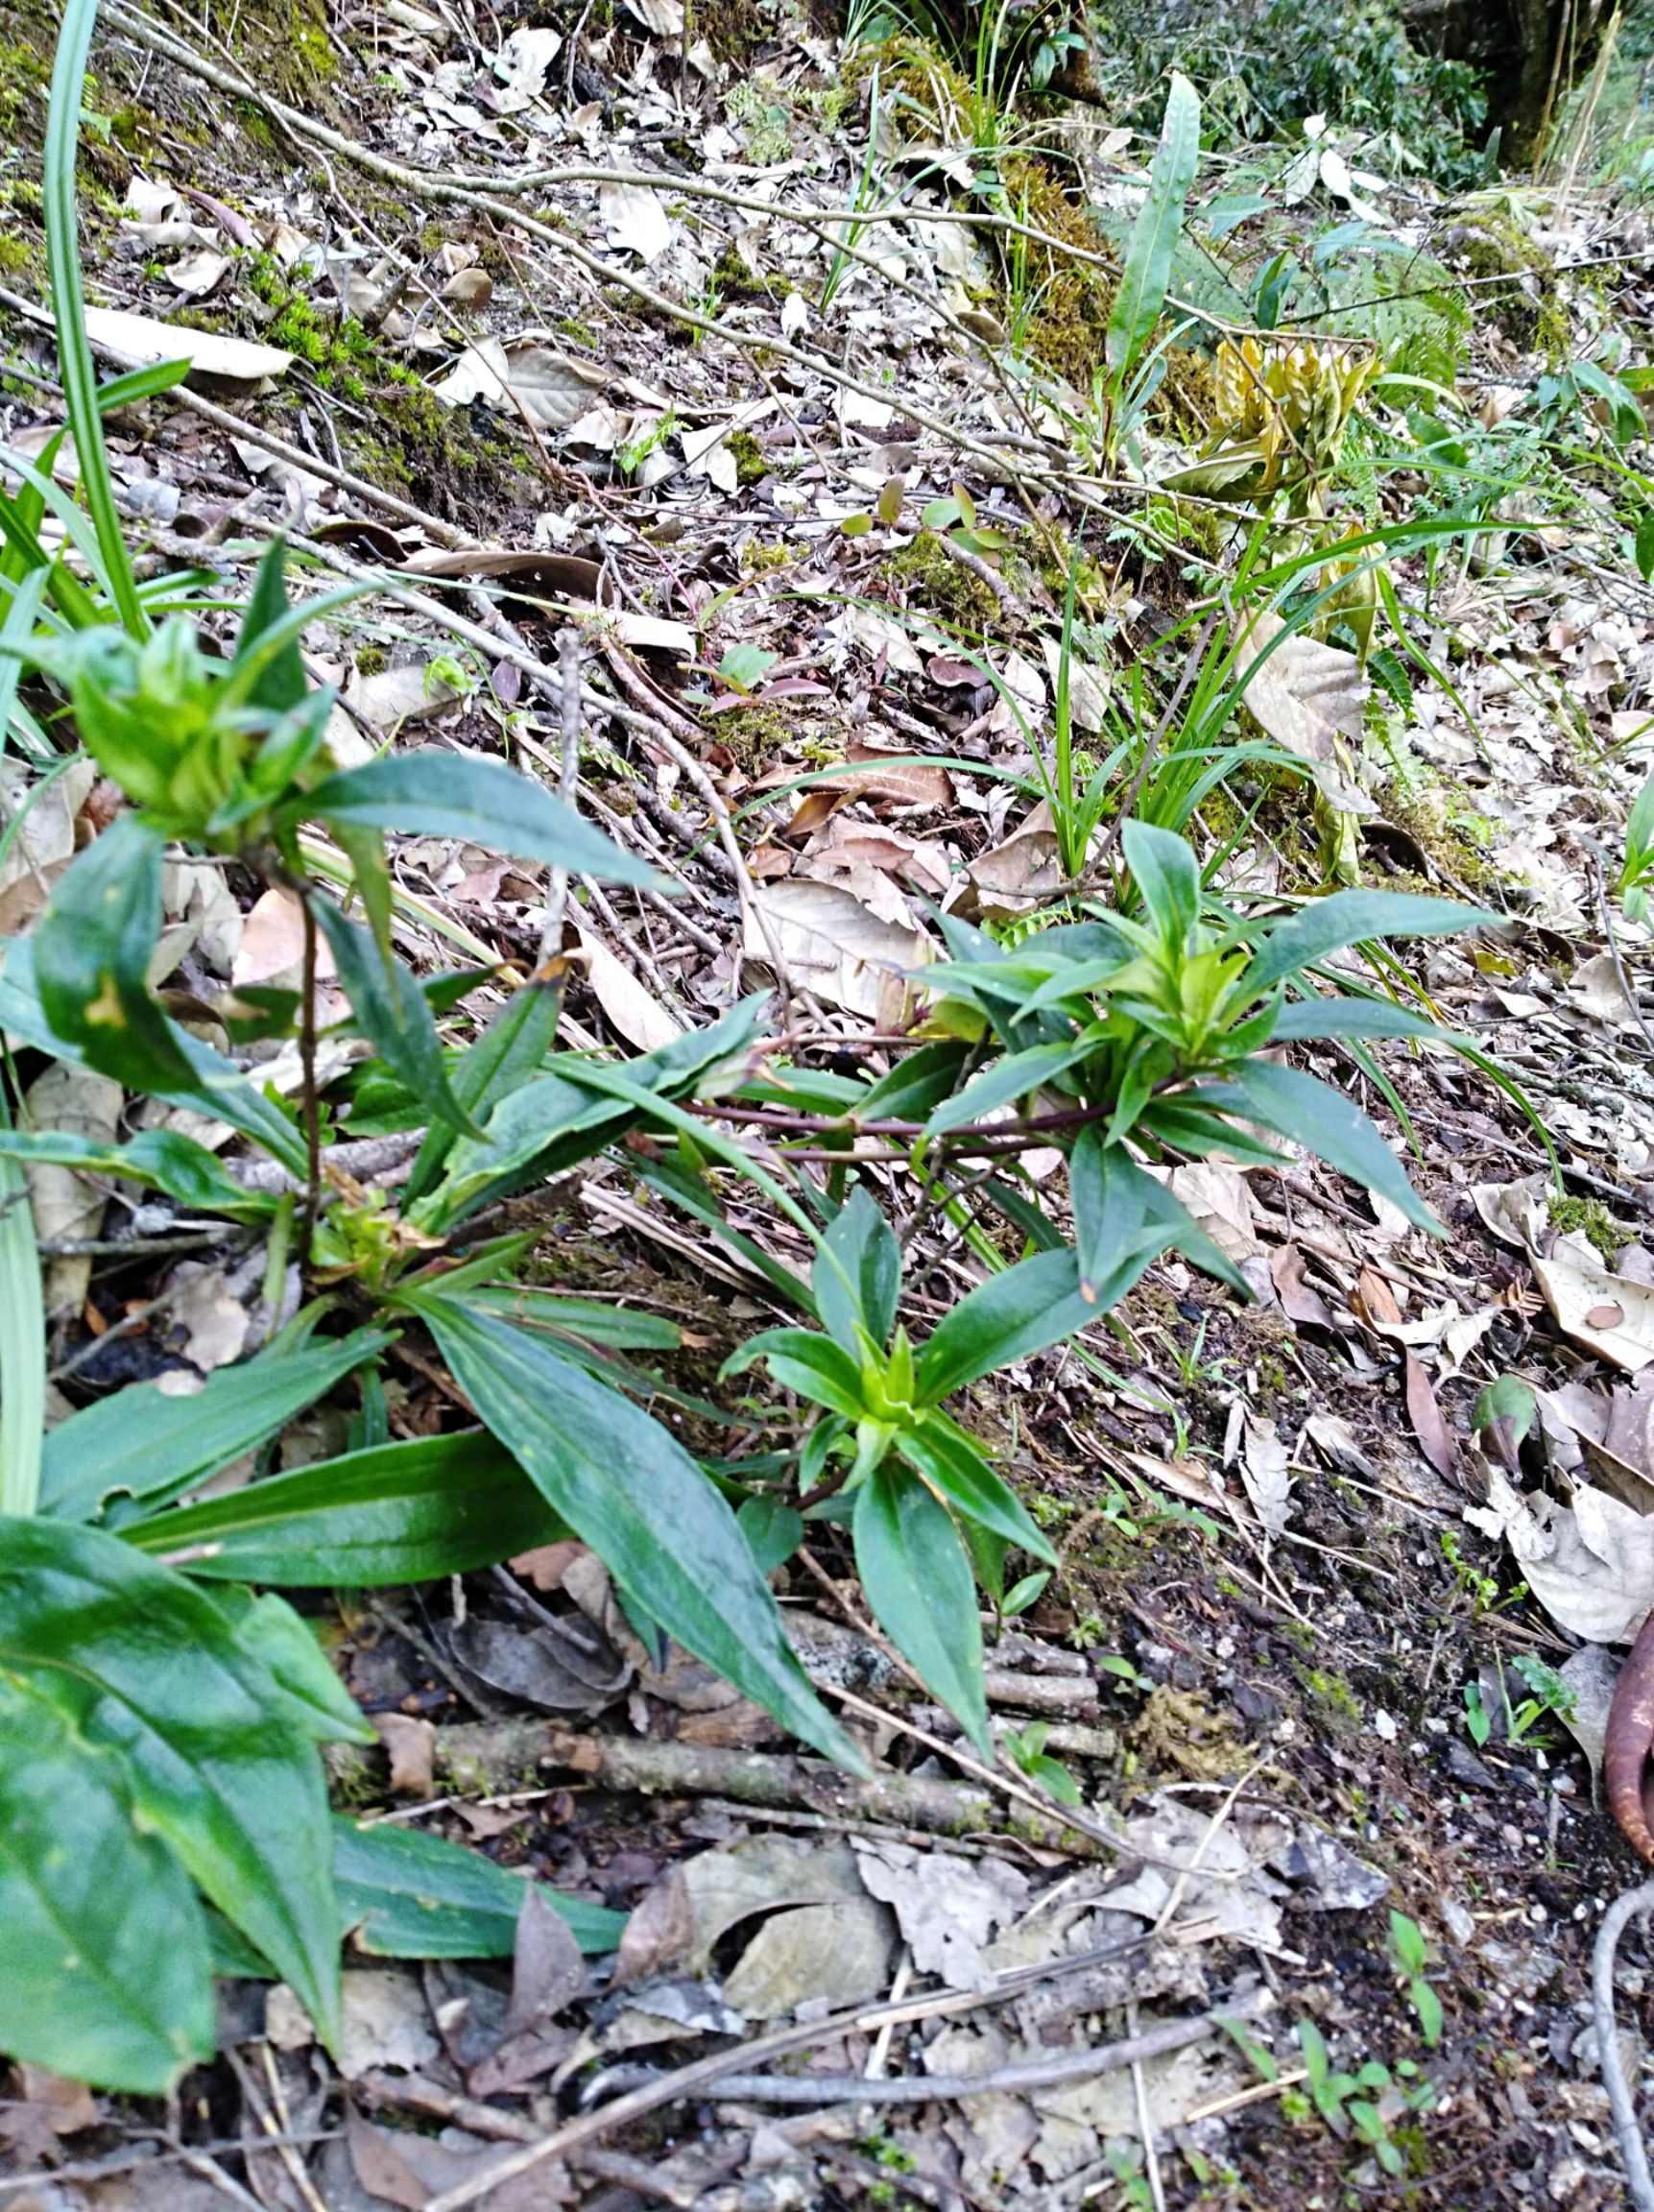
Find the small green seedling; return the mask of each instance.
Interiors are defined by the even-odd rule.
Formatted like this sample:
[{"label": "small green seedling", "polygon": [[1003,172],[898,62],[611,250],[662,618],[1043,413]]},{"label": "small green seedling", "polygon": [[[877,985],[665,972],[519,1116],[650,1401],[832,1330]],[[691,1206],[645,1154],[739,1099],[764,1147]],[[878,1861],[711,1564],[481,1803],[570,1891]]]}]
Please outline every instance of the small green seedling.
[{"label": "small green seedling", "polygon": [[1439,2043],[1445,2024],[1441,2001],[1426,1977],[1427,1946],[1420,1924],[1404,1913],[1392,1909],[1387,1952],[1399,1974],[1402,1977],[1426,2047],[1434,2049]]}]

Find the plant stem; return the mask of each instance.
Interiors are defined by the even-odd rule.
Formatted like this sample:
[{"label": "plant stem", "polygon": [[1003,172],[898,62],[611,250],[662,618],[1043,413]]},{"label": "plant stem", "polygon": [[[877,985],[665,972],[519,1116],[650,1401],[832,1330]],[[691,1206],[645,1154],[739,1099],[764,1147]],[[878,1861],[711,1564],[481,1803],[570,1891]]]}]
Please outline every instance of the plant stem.
[{"label": "plant stem", "polygon": [[[25,1516],[34,1514],[38,1499],[45,1399],[45,1316],[34,1221],[23,1169],[10,1158],[0,1158],[0,1514]],[[0,1094],[0,1127],[12,1125],[4,1097]]]},{"label": "plant stem", "polygon": [[80,484],[98,542],[107,586],[123,627],[134,638],[143,639],[150,632],[126,545],[105,443],[95,369],[86,336],[77,222],[76,171],[84,84],[99,0],[67,0],[53,70],[43,168],[42,190],[50,287],[66,410],[77,455]]},{"label": "plant stem", "polygon": [[300,1049],[302,1074],[302,1110],[307,1160],[305,1205],[300,1234],[300,1264],[307,1265],[322,1197],[320,1105],[316,1081],[317,1036],[315,1003],[317,957],[317,933],[313,909],[301,887],[300,893],[303,936]]}]

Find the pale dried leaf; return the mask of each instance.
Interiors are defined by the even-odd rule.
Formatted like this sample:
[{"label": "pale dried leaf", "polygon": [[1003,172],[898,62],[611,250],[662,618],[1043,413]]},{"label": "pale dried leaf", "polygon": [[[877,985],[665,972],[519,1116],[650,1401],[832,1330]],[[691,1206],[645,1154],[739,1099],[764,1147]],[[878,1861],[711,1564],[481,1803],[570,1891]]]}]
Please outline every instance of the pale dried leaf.
[{"label": "pale dried leaf", "polygon": [[1598,1489],[1577,1485],[1570,1506],[1537,1492],[1524,1498],[1497,1467],[1488,1467],[1488,1507],[1468,1509],[1465,1517],[1491,1536],[1504,1538],[1532,1592],[1558,1625],[1586,1640],[1607,1644],[1630,1643],[1654,1604],[1654,1522]]},{"label": "pale dried leaf", "polygon": [[757,886],[746,919],[743,943],[746,955],[756,963],[768,963],[772,957],[764,925],[775,934],[794,983],[849,1010],[879,1021],[882,1025],[898,1025],[910,993],[904,973],[927,962],[931,949],[923,933],[881,919],[863,902],[837,884],[796,878]]},{"label": "pale dried leaf", "polygon": [[129,311],[88,306],[84,313],[87,337],[143,365],[187,359],[197,374],[252,385],[284,374],[295,357],[284,350],[220,333],[166,324]]},{"label": "pale dried leaf", "polygon": [[374,1724],[389,1755],[391,1790],[421,1798],[430,1798],[434,1791],[435,1726],[430,1721],[404,1714],[388,1712],[375,1716]]},{"label": "pale dried leaf", "polygon": [[[1282,747],[1305,759],[1320,763],[1331,760],[1336,736],[1360,737],[1368,685],[1356,657],[1299,633],[1283,638],[1243,686],[1242,701],[1262,728]],[[1287,627],[1280,615],[1265,610],[1255,616],[1237,652],[1241,667],[1250,666]]]},{"label": "pale dried leaf", "polygon": [[580,945],[587,962],[587,980],[610,1023],[636,1049],[649,1052],[682,1035],[683,1024],[665,1001],[633,974],[597,935],[577,924]]},{"label": "pale dried leaf", "polygon": [[659,192],[637,182],[604,184],[599,193],[599,213],[611,243],[624,251],[634,252],[648,266],[669,249],[678,233]]},{"label": "pale dried leaf", "polygon": [[509,343],[491,336],[465,349],[446,377],[430,389],[434,397],[454,407],[478,401],[497,409],[522,413],[539,429],[560,429],[574,421],[590,405],[594,393],[608,383],[607,375],[571,359],[527,334]]},{"label": "pale dried leaf", "polygon": [[1272,1541],[1282,1535],[1289,1518],[1293,1482],[1287,1449],[1279,1436],[1274,1422],[1246,1411],[1238,1465],[1245,1490],[1266,1537]]}]

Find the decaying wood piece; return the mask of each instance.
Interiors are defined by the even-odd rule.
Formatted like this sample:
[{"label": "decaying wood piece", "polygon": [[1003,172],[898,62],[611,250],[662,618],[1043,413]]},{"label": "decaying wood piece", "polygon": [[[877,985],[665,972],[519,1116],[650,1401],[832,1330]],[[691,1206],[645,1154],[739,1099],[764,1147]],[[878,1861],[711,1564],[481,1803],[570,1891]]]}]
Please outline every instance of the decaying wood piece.
[{"label": "decaying wood piece", "polygon": [[1087,1859],[1107,1856],[1108,1845],[1019,1802],[999,1804],[984,1791],[927,1776],[884,1773],[863,1783],[820,1761],[777,1753],[759,1753],[681,1743],[608,1737],[527,1719],[448,1725],[436,1729],[435,1773],[448,1790],[484,1795],[502,1793],[555,1767],[599,1782],[606,1788],[653,1795],[717,1796],[758,1808],[799,1808],[849,1819],[885,1822],[936,1834],[958,1835],[989,1830],[1009,1834],[1025,1842]]}]

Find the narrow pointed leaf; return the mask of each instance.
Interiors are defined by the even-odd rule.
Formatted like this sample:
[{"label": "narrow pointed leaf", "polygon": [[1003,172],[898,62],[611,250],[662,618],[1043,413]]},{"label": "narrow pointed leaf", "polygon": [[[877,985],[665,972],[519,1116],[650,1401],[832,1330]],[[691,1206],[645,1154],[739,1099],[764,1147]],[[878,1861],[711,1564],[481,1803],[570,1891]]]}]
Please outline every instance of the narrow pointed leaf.
[{"label": "narrow pointed leaf", "polygon": [[1055,1567],[1058,1554],[1007,1482],[953,1423],[934,1413],[899,1437],[897,1448],[903,1458],[961,1515]]},{"label": "narrow pointed leaf", "polygon": [[563,1895],[552,1887],[506,1871],[482,1855],[407,1827],[365,1826],[343,1816],[334,1818],[334,1873],[345,1924],[360,1949],[372,1956],[420,1959],[510,1957],[522,1906],[531,1888],[566,1921],[581,1950],[590,1956],[614,1950],[625,1925],[626,1915]]},{"label": "narrow pointed leaf", "polygon": [[1118,381],[1127,374],[1152,338],[1163,305],[1187,199],[1198,167],[1200,148],[1200,101],[1191,83],[1173,71],[1160,141],[1151,169],[1149,190],[1131,232],[1121,282],[1111,312],[1106,338],[1106,361]]},{"label": "narrow pointed leaf", "polygon": [[993,1760],[984,1684],[981,1632],[974,1583],[965,1547],[949,1514],[923,1484],[885,1466],[876,1470],[857,1493],[852,1531],[857,1570],[875,1619],[925,1684],[960,1722],[983,1760]]},{"label": "narrow pointed leaf", "polygon": [[567,1534],[564,1525],[508,1453],[486,1431],[463,1435],[410,1439],[325,1460],[184,1508],[163,1510],[121,1531],[129,1543],[173,1560],[192,1576],[301,1587],[385,1587],[470,1572]]},{"label": "narrow pointed leaf", "polygon": [[428,1114],[450,1126],[480,1138],[482,1134],[455,1098],[447,1081],[443,1052],[429,1003],[411,973],[396,960],[385,961],[371,932],[355,925],[327,899],[314,899],[311,907],[333,951],[338,976],[357,1022],[380,1056]]},{"label": "narrow pointed leaf", "polygon": [[579,1537],[603,1560],[622,1591],[690,1653],[717,1671],[796,1734],[853,1770],[863,1766],[853,1746],[817,1700],[786,1637],[776,1605],[724,1497],[668,1431],[540,1338],[433,1293],[405,1298],[430,1329],[445,1360],[483,1419]]},{"label": "narrow pointed leaf", "polygon": [[930,1133],[943,1133],[980,1120],[1003,1106],[1034,1091],[1084,1060],[1100,1044],[1101,1030],[1088,1030],[1074,1036],[1004,1056],[933,1110],[925,1126]]},{"label": "narrow pointed leaf", "polygon": [[1475,927],[1499,926],[1501,918],[1489,911],[1415,894],[1348,889],[1311,902],[1270,930],[1245,974],[1248,990],[1260,994],[1288,975],[1354,944],[1399,937],[1453,935]]},{"label": "narrow pointed leaf", "polygon": [[123,815],[81,854],[59,882],[33,937],[35,974],[40,1004],[55,1036],[75,1046],[93,1070],[143,1093],[189,1086],[193,1071],[147,981],[147,966],[161,931],[161,839],[135,815]]},{"label": "narrow pointed leaf", "polygon": [[1200,872],[1191,848],[1181,836],[1137,820],[1128,820],[1122,830],[1121,846],[1130,873],[1162,942],[1182,948],[1199,918],[1201,896]]},{"label": "narrow pointed leaf", "polygon": [[326,780],[295,807],[295,819],[314,819],[360,827],[461,838],[495,851],[614,881],[660,889],[668,888],[653,869],[625,852],[532,778],[482,757],[427,749],[377,759]]},{"label": "narrow pointed leaf", "polygon": [[365,1330],[345,1338],[294,1349],[273,1346],[243,1365],[219,1371],[192,1397],[166,1396],[153,1383],[133,1384],[79,1411],[51,1431],[45,1439],[40,1511],[67,1522],[94,1518],[109,1499],[122,1494],[153,1503],[180,1495],[257,1445],[389,1343],[388,1335]]},{"label": "narrow pointed leaf", "polygon": [[779,1384],[851,1419],[858,1420],[866,1414],[859,1366],[841,1345],[826,1334],[802,1329],[784,1328],[765,1332],[748,1340],[726,1364],[723,1374],[741,1373],[762,1358]]},{"label": "narrow pointed leaf", "polygon": [[894,1328],[901,1275],[901,1252],[893,1229],[865,1187],[857,1185],[826,1233],[812,1271],[812,1286],[822,1325],[851,1358],[859,1358],[857,1325],[877,1347],[885,1346]]},{"label": "narrow pointed leaf", "polygon": [[994,1369],[1045,1348],[1087,1327],[1097,1318],[1099,1309],[1081,1295],[1076,1253],[1068,1249],[1038,1254],[987,1280],[952,1308],[921,1349],[917,1377],[923,1404],[931,1405]]},{"label": "narrow pointed leaf", "polygon": [[1440,1236],[1443,1227],[1416,1193],[1406,1174],[1372,1121],[1346,1095],[1312,1076],[1258,1060],[1246,1065],[1233,1087],[1239,1099],[1238,1111],[1302,1144],[1338,1171],[1388,1199],[1412,1222]]}]

